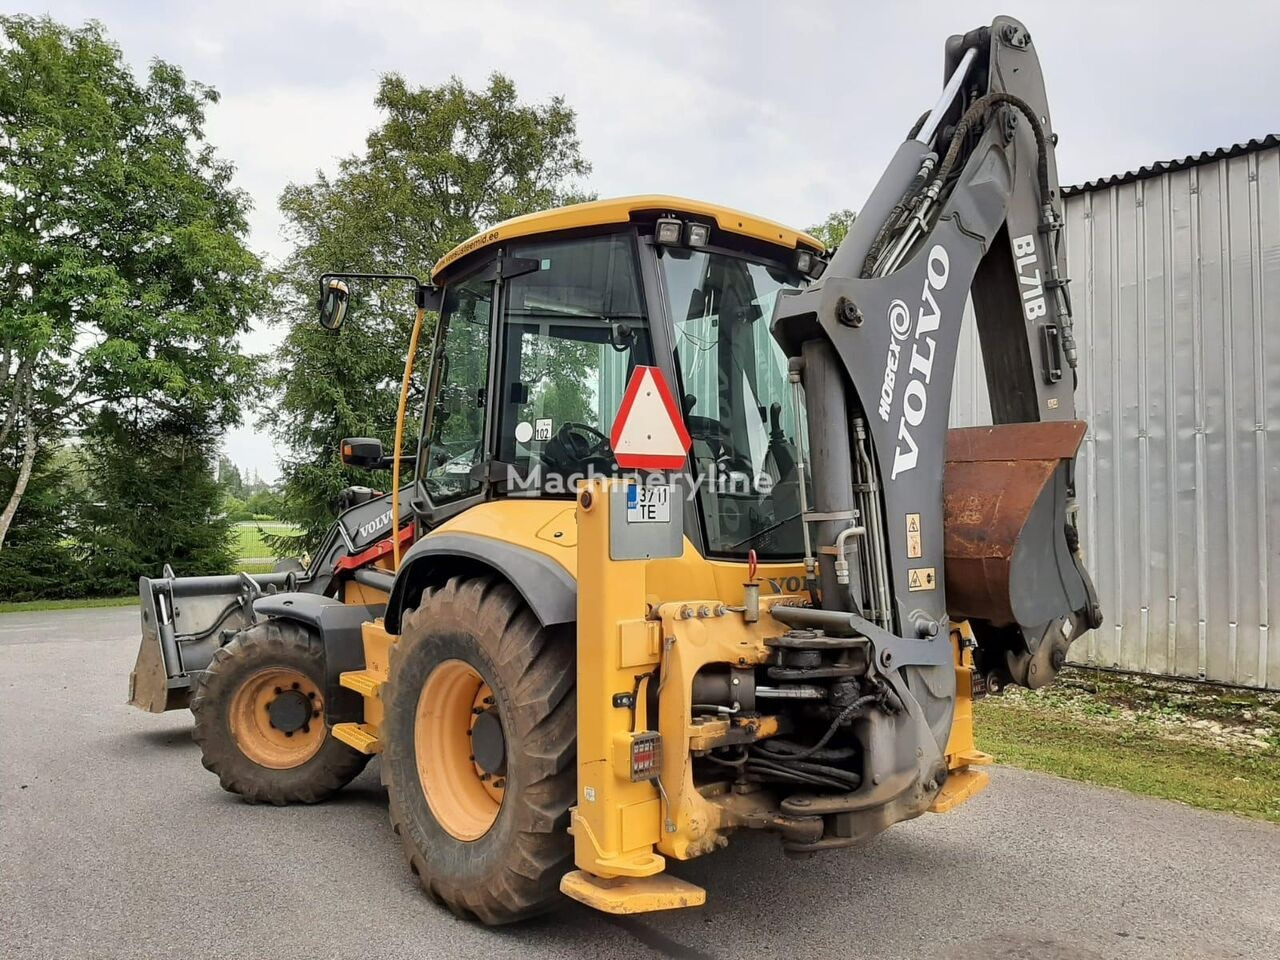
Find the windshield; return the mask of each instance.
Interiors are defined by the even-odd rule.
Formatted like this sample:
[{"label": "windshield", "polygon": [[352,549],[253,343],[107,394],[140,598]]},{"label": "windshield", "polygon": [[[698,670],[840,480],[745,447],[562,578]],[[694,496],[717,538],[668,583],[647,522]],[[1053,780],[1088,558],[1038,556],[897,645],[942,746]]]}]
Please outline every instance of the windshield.
[{"label": "windshield", "polygon": [[800,278],[778,267],[712,251],[663,248],[661,262],[674,321],[675,347],[688,429],[693,440],[691,452],[709,554],[741,557],[753,548],[761,559],[788,559],[802,555],[797,463],[797,421],[787,380],[787,359],[769,331],[769,323],[778,291],[799,286]]}]

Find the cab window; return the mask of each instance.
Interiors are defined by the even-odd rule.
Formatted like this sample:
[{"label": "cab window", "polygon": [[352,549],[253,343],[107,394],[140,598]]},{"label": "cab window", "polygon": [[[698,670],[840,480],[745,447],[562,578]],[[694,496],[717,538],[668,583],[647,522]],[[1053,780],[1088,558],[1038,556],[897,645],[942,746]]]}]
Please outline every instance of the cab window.
[{"label": "cab window", "polygon": [[503,329],[497,455],[501,468],[511,471],[510,494],[572,496],[575,477],[619,471],[608,439],[625,387],[636,365],[652,363],[652,350],[640,291],[634,237],[629,233],[569,240],[512,245],[510,256],[538,263],[537,269],[508,280],[503,295]]},{"label": "cab window", "polygon": [[479,492],[482,481],[472,478],[472,468],[484,460],[484,428],[487,397],[492,297],[492,280],[478,278],[447,287],[441,314],[436,362],[439,372],[430,421],[430,433],[424,448],[425,467],[419,467],[423,485],[432,503],[443,503]]}]

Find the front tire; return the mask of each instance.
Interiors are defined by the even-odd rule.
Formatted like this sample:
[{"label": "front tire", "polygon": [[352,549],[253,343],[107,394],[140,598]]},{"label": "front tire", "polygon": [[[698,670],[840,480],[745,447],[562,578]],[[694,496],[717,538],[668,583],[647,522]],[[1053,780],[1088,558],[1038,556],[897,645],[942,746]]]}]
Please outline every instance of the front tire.
[{"label": "front tire", "polygon": [[387,688],[382,776],[388,790],[393,829],[400,836],[410,867],[424,890],[459,916],[493,924],[507,923],[544,912],[557,902],[559,879],[571,867],[572,843],[566,829],[576,787],[575,641],[570,630],[542,628],[516,590],[502,578],[482,576],[454,577],[446,585],[426,590],[417,609],[406,615],[400,640],[391,647],[391,668]]},{"label": "front tire", "polygon": [[241,631],[215,654],[207,669],[195,682],[190,705],[195,721],[193,736],[201,748],[203,766],[218,775],[222,787],[252,803],[314,803],[326,799],[357,776],[370,758],[330,736],[324,714],[325,663],[322,641],[300,624],[279,620],[267,620]]}]

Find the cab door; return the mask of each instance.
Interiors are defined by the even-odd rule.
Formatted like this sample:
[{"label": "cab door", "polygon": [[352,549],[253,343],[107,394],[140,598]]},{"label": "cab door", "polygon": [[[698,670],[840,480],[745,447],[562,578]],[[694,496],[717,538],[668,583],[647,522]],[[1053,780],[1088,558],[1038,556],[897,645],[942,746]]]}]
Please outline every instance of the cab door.
[{"label": "cab door", "polygon": [[487,455],[496,286],[492,261],[466,278],[450,283],[445,289],[439,322],[433,342],[430,384],[418,457],[417,481],[421,501],[416,505],[423,525],[430,527],[482,500],[486,494],[485,464]]}]

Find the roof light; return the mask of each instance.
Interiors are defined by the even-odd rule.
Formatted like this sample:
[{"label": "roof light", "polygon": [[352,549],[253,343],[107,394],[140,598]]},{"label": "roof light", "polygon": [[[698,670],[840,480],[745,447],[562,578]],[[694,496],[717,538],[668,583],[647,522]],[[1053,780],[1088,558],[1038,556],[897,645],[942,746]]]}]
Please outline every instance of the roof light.
[{"label": "roof light", "polygon": [[710,229],[709,225],[701,223],[691,222],[686,225],[685,234],[685,241],[688,246],[693,247],[703,247],[709,244],[710,238]]},{"label": "roof light", "polygon": [[680,243],[682,233],[683,223],[678,218],[663,218],[657,220],[655,224],[655,239],[659,244],[668,245],[675,245]]}]

